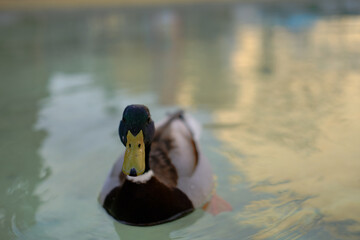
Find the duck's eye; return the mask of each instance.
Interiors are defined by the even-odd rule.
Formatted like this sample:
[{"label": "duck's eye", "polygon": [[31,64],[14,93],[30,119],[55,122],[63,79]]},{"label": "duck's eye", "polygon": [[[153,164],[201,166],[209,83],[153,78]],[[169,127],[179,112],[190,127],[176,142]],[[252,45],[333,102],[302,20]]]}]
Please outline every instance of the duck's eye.
[{"label": "duck's eye", "polygon": [[150,117],[148,117],[147,121],[149,124],[151,120]]},{"label": "duck's eye", "polygon": [[141,146],[141,144],[138,144],[138,148],[142,147]]},{"label": "duck's eye", "polygon": [[131,144],[129,144],[129,148],[131,148]]},{"label": "duck's eye", "polygon": [[122,120],[125,124],[126,121],[124,117]]}]

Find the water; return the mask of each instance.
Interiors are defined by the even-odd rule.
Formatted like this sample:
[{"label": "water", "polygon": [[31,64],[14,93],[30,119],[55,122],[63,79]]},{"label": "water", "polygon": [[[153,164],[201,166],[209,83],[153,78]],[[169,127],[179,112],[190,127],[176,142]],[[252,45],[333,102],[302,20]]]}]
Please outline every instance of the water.
[{"label": "water", "polygon": [[[218,6],[152,7],[148,8],[53,12],[1,12],[0,18],[0,239],[163,239],[360,239],[360,233],[360,42],[360,15],[303,7],[232,4]],[[167,112],[181,107],[193,114],[204,126],[201,146],[211,163],[217,178],[217,192],[233,206],[233,211],[213,217],[200,209],[177,221],[153,227],[140,228],[123,225],[112,220],[97,203],[98,194],[112,164],[124,149],[117,136],[117,127],[124,107],[131,103],[145,103],[151,110],[154,120],[160,120]]]}]

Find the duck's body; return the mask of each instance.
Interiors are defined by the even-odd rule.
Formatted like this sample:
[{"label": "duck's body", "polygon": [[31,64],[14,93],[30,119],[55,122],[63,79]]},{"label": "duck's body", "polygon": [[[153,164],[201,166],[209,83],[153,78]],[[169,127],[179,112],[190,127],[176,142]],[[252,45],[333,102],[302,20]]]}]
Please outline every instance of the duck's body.
[{"label": "duck's body", "polygon": [[[203,205],[210,199],[213,188],[213,181],[212,172],[208,161],[199,150],[197,142],[199,135],[199,129],[194,121],[180,112],[170,116],[157,126],[150,144],[146,144],[145,150],[146,150],[145,158],[148,162],[144,174],[137,176],[128,176],[138,172],[131,168],[130,174],[126,174],[124,168],[124,155],[122,155],[114,165],[104,185],[100,195],[100,202],[109,214],[119,221],[127,224],[136,225],[153,225],[173,220],[186,214]],[[147,130],[142,128],[145,134]]]}]

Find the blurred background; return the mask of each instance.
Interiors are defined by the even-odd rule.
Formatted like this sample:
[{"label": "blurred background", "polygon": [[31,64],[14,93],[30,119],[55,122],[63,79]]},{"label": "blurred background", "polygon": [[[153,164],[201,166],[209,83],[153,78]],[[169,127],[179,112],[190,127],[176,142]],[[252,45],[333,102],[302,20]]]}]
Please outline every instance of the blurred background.
[{"label": "blurred background", "polygon": [[[360,2],[356,0],[263,1],[151,0],[123,1],[109,0],[100,1],[0,0],[0,239],[277,239],[360,239]],[[212,216],[200,209],[177,221],[153,227],[141,228],[119,224],[105,213],[97,201],[98,194],[113,163],[124,149],[117,136],[117,129],[124,107],[133,103],[146,104],[157,122],[167,113],[179,108],[189,111],[203,126],[202,149],[209,159],[217,179],[217,192],[233,206],[233,211]]]}]

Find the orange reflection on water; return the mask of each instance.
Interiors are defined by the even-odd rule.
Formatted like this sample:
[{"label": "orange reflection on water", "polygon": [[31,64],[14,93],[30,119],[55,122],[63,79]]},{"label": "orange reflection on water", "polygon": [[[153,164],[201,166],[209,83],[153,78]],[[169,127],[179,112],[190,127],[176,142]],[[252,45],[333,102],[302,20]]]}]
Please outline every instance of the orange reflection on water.
[{"label": "orange reflection on water", "polygon": [[[280,27],[271,30],[263,29],[256,29],[249,32],[244,31],[239,45],[246,46],[245,42],[252,42],[251,48],[238,48],[232,58],[233,73],[239,95],[235,96],[231,109],[214,111],[214,118],[221,124],[241,123],[235,128],[218,130],[216,134],[226,145],[246,156],[242,158],[233,153],[225,153],[232,164],[245,174],[247,180],[252,186],[253,191],[271,193],[275,198],[252,201],[238,217],[241,224],[249,224],[265,229],[254,235],[255,239],[290,237],[294,240],[318,224],[322,224],[335,234],[342,227],[355,234],[360,231],[360,147],[360,72],[355,66],[359,67],[359,61],[354,58],[359,51],[360,41],[360,30],[359,17],[350,17],[339,20],[323,20],[314,25],[310,32],[297,36]],[[262,45],[251,32],[263,32],[263,38],[274,43],[272,53],[267,53],[261,50]],[[271,64],[273,70],[265,73],[260,71],[254,74],[254,69],[263,69],[264,64]],[[266,54],[273,54],[271,63],[266,58]],[[251,59],[246,66],[241,62],[245,59]],[[296,43],[297,47],[285,47]],[[357,236],[349,234],[349,239]]]}]

